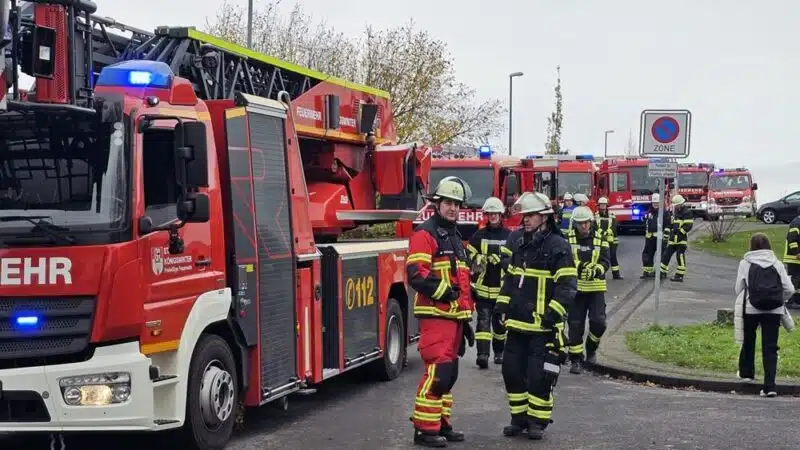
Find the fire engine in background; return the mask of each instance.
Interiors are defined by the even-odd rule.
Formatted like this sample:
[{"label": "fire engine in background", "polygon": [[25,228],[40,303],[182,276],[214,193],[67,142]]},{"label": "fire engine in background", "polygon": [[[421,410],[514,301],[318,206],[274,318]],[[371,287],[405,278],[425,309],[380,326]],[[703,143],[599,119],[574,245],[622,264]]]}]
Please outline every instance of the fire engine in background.
[{"label": "fire engine in background", "polygon": [[[513,229],[520,225],[520,216],[510,214],[510,207],[516,200],[522,191],[519,178],[520,158],[511,156],[493,155],[490,146],[483,146],[478,149],[478,156],[470,158],[442,159],[434,159],[431,164],[429,186],[436,186],[441,179],[448,176],[456,176],[468,183],[472,192],[472,197],[459,213],[458,228],[464,240],[468,240],[481,224],[484,218],[481,209],[486,200],[490,197],[504,198],[507,208],[506,226]],[[432,205],[424,208],[414,222],[414,227],[429,218],[434,213]],[[420,197],[418,204],[418,208],[423,208],[425,204]],[[410,230],[398,231],[398,235],[406,235]]]},{"label": "fire engine in background", "polygon": [[[597,188],[599,196],[606,196],[609,201],[609,211],[615,214],[620,231],[631,230],[644,231],[645,217],[651,206],[651,195],[658,190],[658,179],[648,177],[648,159],[621,156],[619,157],[609,157],[601,162],[597,175]],[[668,192],[664,199],[669,200]]]},{"label": "fire engine in background", "polygon": [[686,203],[693,212],[695,217],[706,217],[707,213],[709,176],[714,168],[714,164],[708,163],[683,163],[678,165],[677,193],[681,195],[686,199]]},{"label": "fire engine in background", "polygon": [[755,191],[759,188],[757,184],[752,182],[752,176],[749,170],[745,168],[737,168],[727,169],[719,168],[711,172],[709,180],[708,203],[708,218],[715,221],[722,215],[742,215],[748,217],[755,215],[757,210]]},{"label": "fire engine in background", "polygon": [[529,171],[533,173],[533,184],[536,191],[543,193],[563,207],[563,197],[565,193],[584,193],[590,198],[589,206],[593,208],[597,198],[595,194],[595,179],[598,168],[596,162],[597,158],[591,155],[547,154],[543,155],[527,155],[526,160],[530,165]]},{"label": "fire engine in background", "polygon": [[[161,28],[152,34],[92,15],[97,7],[89,0],[54,0],[2,6],[2,17],[13,24],[5,80],[14,80],[11,98],[3,101],[0,116],[0,362],[0,431],[160,431],[183,426],[189,447],[223,448],[232,431],[238,401],[252,407],[279,400],[357,367],[370,364],[378,377],[388,380],[399,376],[414,326],[405,285],[406,240],[335,243],[335,236],[360,224],[413,220],[418,192],[426,186],[429,149],[391,144],[396,136],[388,94],[265,56],[189,28]],[[36,80],[28,102],[20,101],[15,71],[17,63]],[[108,32],[113,27],[133,33],[130,38]]]}]

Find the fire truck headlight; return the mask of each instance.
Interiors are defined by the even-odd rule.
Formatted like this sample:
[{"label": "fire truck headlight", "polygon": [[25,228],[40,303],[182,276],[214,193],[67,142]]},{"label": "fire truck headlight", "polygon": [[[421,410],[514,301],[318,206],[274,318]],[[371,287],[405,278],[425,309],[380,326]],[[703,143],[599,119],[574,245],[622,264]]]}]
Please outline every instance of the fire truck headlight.
[{"label": "fire truck headlight", "polygon": [[123,403],[129,399],[131,392],[131,378],[129,372],[113,372],[61,378],[59,382],[64,402],[71,406],[103,406],[111,404]]}]

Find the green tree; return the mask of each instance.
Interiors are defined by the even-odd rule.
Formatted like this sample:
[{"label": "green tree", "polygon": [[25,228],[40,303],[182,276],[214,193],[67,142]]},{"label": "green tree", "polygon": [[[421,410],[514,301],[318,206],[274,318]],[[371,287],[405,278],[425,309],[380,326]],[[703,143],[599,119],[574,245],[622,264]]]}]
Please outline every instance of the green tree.
[{"label": "green tree", "polygon": [[563,107],[562,86],[560,72],[560,66],[556,66],[557,76],[557,82],[554,89],[555,95],[555,104],[554,109],[547,121],[547,129],[545,147],[545,154],[557,154],[561,153],[561,143],[563,120]]},{"label": "green tree", "polygon": [[[321,21],[315,24],[312,16],[304,12],[302,5],[296,4],[288,14],[281,14],[281,0],[271,0],[254,13],[253,28],[253,44],[254,50],[325,73],[387,91],[391,94],[395,123],[399,142],[419,141],[431,145],[450,143],[475,143],[502,130],[503,106],[499,100],[476,101],[476,91],[459,82],[455,75],[454,62],[446,43],[415,27],[413,20],[402,25],[379,31],[368,25],[360,38],[350,38]],[[247,16],[246,9],[225,1],[212,20],[208,20],[204,31],[241,45],[246,43]]]}]

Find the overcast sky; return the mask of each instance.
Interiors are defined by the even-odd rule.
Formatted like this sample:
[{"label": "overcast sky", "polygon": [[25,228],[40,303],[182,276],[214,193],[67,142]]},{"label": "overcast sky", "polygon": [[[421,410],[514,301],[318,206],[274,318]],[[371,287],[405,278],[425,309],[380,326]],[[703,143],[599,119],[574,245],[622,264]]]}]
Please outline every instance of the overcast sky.
[{"label": "overcast sky", "polygon": [[[791,136],[800,121],[800,30],[796,24],[800,14],[800,1],[778,0],[727,2],[716,0],[673,0],[665,3],[637,0],[516,0],[405,0],[396,2],[367,0],[302,0],[306,10],[346,33],[359,34],[367,23],[381,28],[400,24],[412,17],[423,27],[450,45],[460,79],[478,89],[480,96],[508,99],[508,72],[521,71],[526,74],[514,81],[514,154],[542,153],[547,116],[552,110],[556,64],[562,67],[565,118],[562,145],[576,153],[602,154],[604,130],[615,129],[609,140],[609,153],[622,153],[631,130],[638,142],[639,114],[645,108],[686,108],[693,111],[691,161],[713,161],[723,165],[747,165],[753,168],[761,188],[760,202],[771,200],[785,189],[800,189],[800,160],[800,149]],[[100,0],[98,13],[147,30],[159,25],[204,25],[206,17],[213,16],[218,3],[193,0],[139,0],[132,2]],[[787,160],[795,163],[795,170],[779,180],[770,175],[773,167],[787,169]],[[507,143],[507,127],[498,136],[497,143]],[[285,0],[287,12],[294,1]]]}]

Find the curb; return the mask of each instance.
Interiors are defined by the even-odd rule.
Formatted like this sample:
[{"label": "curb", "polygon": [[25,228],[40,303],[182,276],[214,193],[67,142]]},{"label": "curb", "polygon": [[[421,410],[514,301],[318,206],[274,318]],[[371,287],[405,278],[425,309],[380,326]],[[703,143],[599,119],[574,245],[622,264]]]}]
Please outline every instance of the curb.
[{"label": "curb", "polygon": [[[599,363],[593,363],[585,362],[586,367],[596,374],[609,376],[615,379],[625,379],[639,383],[651,383],[668,388],[692,388],[702,391],[728,393],[733,392],[737,393],[758,395],[763,385],[757,382],[743,382],[720,380],[660,375],[637,371]],[[800,396],[800,385],[794,384],[777,384],[776,391],[780,396]]]}]

